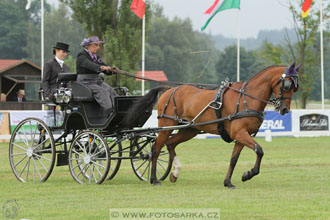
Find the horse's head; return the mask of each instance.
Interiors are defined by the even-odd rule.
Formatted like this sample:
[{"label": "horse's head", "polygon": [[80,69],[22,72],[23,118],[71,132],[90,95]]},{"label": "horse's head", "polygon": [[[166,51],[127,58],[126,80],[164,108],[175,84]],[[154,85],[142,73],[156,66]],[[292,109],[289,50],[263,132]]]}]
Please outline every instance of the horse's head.
[{"label": "horse's head", "polygon": [[298,81],[298,72],[301,65],[296,66],[295,68],[295,61],[290,67],[286,68],[284,72],[280,78],[275,84],[272,88],[275,97],[274,102],[275,106],[275,110],[279,111],[281,115],[288,113],[290,109],[291,99],[294,93],[298,90],[299,86]]}]

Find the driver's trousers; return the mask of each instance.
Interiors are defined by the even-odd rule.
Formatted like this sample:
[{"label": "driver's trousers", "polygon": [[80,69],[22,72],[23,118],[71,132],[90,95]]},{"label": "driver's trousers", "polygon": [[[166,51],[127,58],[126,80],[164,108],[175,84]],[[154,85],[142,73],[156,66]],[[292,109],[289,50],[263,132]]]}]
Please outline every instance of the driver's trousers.
[{"label": "driver's trousers", "polygon": [[113,111],[114,105],[114,96],[118,96],[114,89],[107,84],[96,74],[78,74],[77,79],[77,80],[85,85],[92,90],[92,94],[97,103],[102,107],[106,114],[108,114]]}]

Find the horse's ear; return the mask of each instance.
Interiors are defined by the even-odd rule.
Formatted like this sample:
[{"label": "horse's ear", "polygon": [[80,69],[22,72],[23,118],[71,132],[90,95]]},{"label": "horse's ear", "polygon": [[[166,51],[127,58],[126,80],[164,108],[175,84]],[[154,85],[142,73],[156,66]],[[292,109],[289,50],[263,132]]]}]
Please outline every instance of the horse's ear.
[{"label": "horse's ear", "polygon": [[294,69],[296,64],[296,61],[295,61],[290,65],[289,69]]},{"label": "horse's ear", "polygon": [[287,72],[288,75],[290,75],[294,73],[295,67],[295,62],[296,64],[295,60],[290,66]]},{"label": "horse's ear", "polygon": [[300,68],[302,65],[303,64],[299,64],[295,69],[296,72],[298,72]]}]

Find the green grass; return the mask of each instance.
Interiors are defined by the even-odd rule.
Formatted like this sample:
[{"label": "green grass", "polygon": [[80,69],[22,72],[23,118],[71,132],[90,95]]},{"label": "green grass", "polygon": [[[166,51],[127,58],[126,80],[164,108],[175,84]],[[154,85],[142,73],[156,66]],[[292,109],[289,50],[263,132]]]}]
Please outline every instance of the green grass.
[{"label": "green grass", "polygon": [[[265,155],[262,162],[260,174],[251,180],[244,183],[240,180],[243,172],[252,168],[255,161],[255,153],[251,150],[245,147],[239,159],[231,182],[237,186],[236,190],[224,189],[223,182],[228,166],[233,144],[227,144],[218,139],[200,140],[193,140],[180,145],[176,150],[182,164],[182,171],[177,183],[173,184],[167,179],[163,182],[161,187],[153,187],[148,183],[138,180],[131,168],[129,161],[124,161],[116,177],[111,181],[106,182],[101,185],[79,185],[73,180],[67,167],[55,167],[53,173],[46,183],[24,183],[18,182],[12,173],[8,159],[8,144],[0,144],[0,207],[8,200],[16,199],[20,209],[17,219],[25,218],[33,220],[56,219],[109,219],[109,208],[221,208],[221,219],[330,219],[330,137],[320,137],[316,138],[275,138],[269,143],[260,138],[255,139],[263,146]],[[0,219],[6,219],[1,210]]]}]

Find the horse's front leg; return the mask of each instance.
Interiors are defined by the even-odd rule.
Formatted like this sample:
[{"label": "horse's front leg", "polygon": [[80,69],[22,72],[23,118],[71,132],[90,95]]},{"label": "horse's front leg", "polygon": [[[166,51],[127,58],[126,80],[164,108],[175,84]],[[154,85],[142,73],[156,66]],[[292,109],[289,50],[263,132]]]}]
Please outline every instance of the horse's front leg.
[{"label": "horse's front leg", "polygon": [[260,166],[263,155],[264,155],[262,147],[257,143],[255,143],[254,147],[249,147],[254,150],[257,156],[256,163],[255,161],[255,166],[249,171],[244,172],[242,176],[242,180],[243,182],[248,180],[255,176],[256,175],[258,175],[260,171]]},{"label": "horse's front leg", "polygon": [[157,160],[159,156],[161,150],[172,131],[161,131],[158,136],[156,140],[156,142],[152,147],[152,165],[151,170],[150,183],[154,185],[160,185],[160,181],[158,180],[157,179],[156,172]]},{"label": "horse's front leg", "polygon": [[242,176],[242,180],[243,182],[248,180],[259,174],[260,170],[260,166],[263,155],[264,155],[262,147],[255,141],[253,139],[247,131],[243,132],[240,132],[235,138],[237,141],[250,148],[255,152],[257,157],[256,160],[254,167],[249,171],[244,172]]},{"label": "horse's front leg", "polygon": [[227,173],[226,177],[224,181],[224,186],[229,188],[233,189],[237,188],[231,182],[231,178],[235,167],[239,157],[240,153],[244,146],[244,145],[238,142],[236,142],[234,146],[234,147],[231,158]]}]

